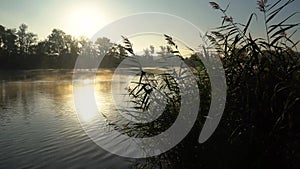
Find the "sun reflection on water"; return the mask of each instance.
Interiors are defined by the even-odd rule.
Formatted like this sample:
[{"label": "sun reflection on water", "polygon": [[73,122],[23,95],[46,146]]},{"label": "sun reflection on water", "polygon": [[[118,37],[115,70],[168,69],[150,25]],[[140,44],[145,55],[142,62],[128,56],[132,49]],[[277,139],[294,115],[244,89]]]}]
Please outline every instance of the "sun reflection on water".
[{"label": "sun reflection on water", "polygon": [[73,84],[73,89],[74,105],[76,108],[77,115],[81,122],[88,123],[90,123],[100,117],[98,113],[104,114],[108,116],[110,116],[114,106],[112,101],[111,98],[111,74],[106,72],[107,73],[100,74],[97,75],[96,79],[87,78],[80,81],[75,84]]},{"label": "sun reflection on water", "polygon": [[86,84],[86,85],[76,87],[76,88],[74,91],[74,96],[78,98],[76,100],[75,102],[77,110],[78,115],[80,119],[81,119],[85,122],[89,122],[91,121],[97,116],[98,110],[94,103],[95,103],[94,95],[91,95],[91,91],[92,93],[93,91],[94,86],[90,84]]}]

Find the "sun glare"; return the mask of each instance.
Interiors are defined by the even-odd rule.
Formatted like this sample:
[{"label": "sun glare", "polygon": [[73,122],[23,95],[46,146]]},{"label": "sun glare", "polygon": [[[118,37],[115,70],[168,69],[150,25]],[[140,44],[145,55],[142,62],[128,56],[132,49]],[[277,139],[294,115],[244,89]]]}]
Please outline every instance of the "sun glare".
[{"label": "sun glare", "polygon": [[73,93],[76,98],[75,105],[76,103],[78,116],[80,118],[82,122],[89,122],[96,118],[98,111],[98,110],[96,106],[94,106],[93,102],[95,102],[95,101],[92,96],[93,92],[93,85],[82,85],[84,86],[77,87],[74,89],[74,93]]},{"label": "sun glare", "polygon": [[90,37],[94,35],[99,29],[105,25],[106,21],[102,11],[99,9],[95,7],[91,6],[80,6],[82,7],[77,7],[69,11],[66,15],[67,17],[65,18],[66,22],[66,32],[74,36],[85,36]]}]

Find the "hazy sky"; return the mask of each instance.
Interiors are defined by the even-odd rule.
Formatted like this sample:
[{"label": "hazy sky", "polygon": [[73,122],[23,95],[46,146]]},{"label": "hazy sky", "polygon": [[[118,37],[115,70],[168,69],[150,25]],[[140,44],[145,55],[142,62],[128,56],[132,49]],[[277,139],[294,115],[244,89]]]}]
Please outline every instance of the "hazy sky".
[{"label": "hazy sky", "polygon": [[[0,0],[0,24],[1,24],[9,28],[16,28],[22,23],[29,25],[29,31],[33,32],[38,34],[40,40],[48,36],[53,28],[57,28],[61,29],[67,33],[76,36],[83,35],[89,37],[93,36],[96,32],[104,26],[120,18],[130,15],[142,12],[162,12],[167,13],[181,17],[191,22],[204,32],[216,26],[220,26],[221,20],[221,13],[212,9],[209,5],[209,1],[205,0],[84,0],[12,0]],[[233,16],[234,19],[241,22],[246,22],[250,14],[253,12],[257,13],[259,17],[258,21],[254,21],[251,32],[257,35],[262,35],[264,29],[262,23],[261,25],[262,18],[260,13],[256,7],[256,0],[217,0],[216,2],[225,7],[230,1],[230,6],[228,13]],[[299,11],[300,1],[296,0],[293,5],[286,9],[287,12],[282,12],[280,16],[287,16],[288,12]],[[290,21],[299,21],[299,15]],[[299,32],[296,36],[299,37]]]}]

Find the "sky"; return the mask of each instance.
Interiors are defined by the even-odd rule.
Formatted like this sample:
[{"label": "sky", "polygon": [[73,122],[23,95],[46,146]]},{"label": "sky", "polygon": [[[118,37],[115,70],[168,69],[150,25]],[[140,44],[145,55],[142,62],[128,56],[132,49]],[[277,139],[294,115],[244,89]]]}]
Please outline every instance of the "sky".
[{"label": "sky", "polygon": [[[177,16],[187,20],[203,32],[210,30],[213,28],[221,25],[221,13],[211,8],[208,1],[204,0],[47,0],[43,1],[39,0],[0,0],[0,24],[8,28],[16,28],[22,23],[29,25],[29,31],[37,34],[40,40],[46,38],[51,32],[55,28],[61,29],[68,34],[78,37],[82,35],[87,37],[91,37],[102,28],[121,18],[132,15],[145,12],[161,12]],[[216,0],[217,3],[224,7],[230,2],[228,14],[233,16],[234,19],[243,23],[247,22],[249,15],[254,12],[258,14],[258,20],[255,20],[251,26],[251,33],[257,36],[262,36],[264,32],[264,28],[262,22],[262,15],[256,7],[256,0]],[[281,18],[288,15],[291,12],[299,10],[300,5],[300,1],[297,0],[281,14]],[[299,15],[290,21],[299,22]],[[296,39],[300,37],[298,32]],[[146,20],[140,23],[147,22],[148,21]]]}]

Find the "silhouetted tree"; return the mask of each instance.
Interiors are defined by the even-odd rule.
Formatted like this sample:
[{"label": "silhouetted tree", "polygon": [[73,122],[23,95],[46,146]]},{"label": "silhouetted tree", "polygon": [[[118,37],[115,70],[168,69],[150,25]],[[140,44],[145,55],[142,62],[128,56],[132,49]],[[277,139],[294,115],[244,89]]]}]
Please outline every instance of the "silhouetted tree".
[{"label": "silhouetted tree", "polygon": [[16,51],[16,38],[17,40],[16,31],[15,29],[6,29],[4,26],[0,25],[0,40],[1,38],[0,43],[1,49],[8,53],[9,54],[11,54]]},{"label": "silhouetted tree", "polygon": [[17,39],[16,44],[17,45],[19,54],[24,56],[26,54],[32,54],[33,52],[34,45],[36,45],[37,39],[37,35],[33,33],[29,32],[27,32],[28,26],[25,24],[21,24],[16,34],[17,35]]},{"label": "silhouetted tree", "polygon": [[58,56],[64,53],[66,49],[65,41],[65,37],[66,33],[61,30],[57,29],[53,29],[51,34],[48,36],[47,45],[47,52],[49,55],[53,55]]},{"label": "silhouetted tree", "polygon": [[[37,35],[28,31],[28,26],[25,24],[21,24],[18,29],[8,29],[1,25],[0,26],[0,69],[28,69],[45,68],[43,69],[56,68],[74,68],[77,57],[85,57],[86,61],[82,68],[89,68],[90,64],[99,61],[99,55],[104,57],[101,63],[102,67],[109,68],[116,67],[128,54],[125,48],[121,45],[112,43],[107,37],[100,37],[94,42],[85,37],[80,37],[79,39],[67,34],[63,31],[58,29],[53,29],[50,35],[48,35],[46,39],[39,41]],[[149,52],[153,52],[155,50],[150,48]]]},{"label": "silhouetted tree", "polygon": [[73,56],[78,55],[80,51],[79,44],[76,38],[75,38],[70,35],[66,35],[64,36],[65,42],[65,46],[67,50],[66,51],[67,53],[72,55]]},{"label": "silhouetted tree", "polygon": [[98,38],[95,42],[95,46],[96,44],[97,51],[100,56],[103,56],[108,53],[111,49],[113,45],[114,44],[109,41],[111,40],[105,37],[100,37],[102,38]]}]

